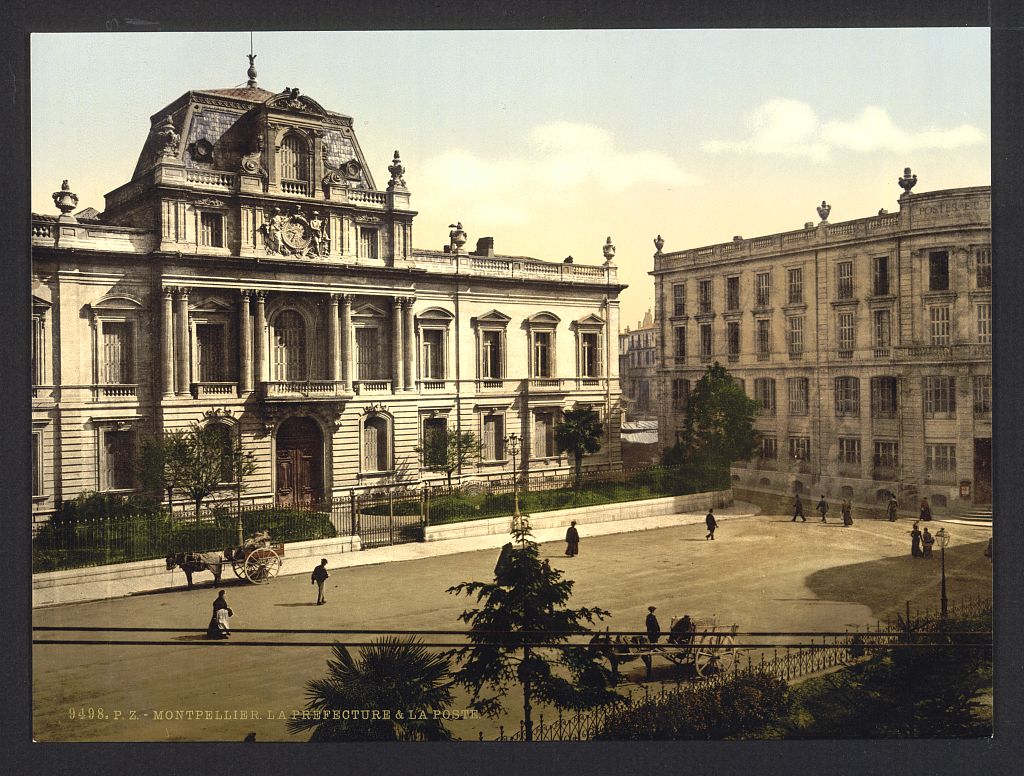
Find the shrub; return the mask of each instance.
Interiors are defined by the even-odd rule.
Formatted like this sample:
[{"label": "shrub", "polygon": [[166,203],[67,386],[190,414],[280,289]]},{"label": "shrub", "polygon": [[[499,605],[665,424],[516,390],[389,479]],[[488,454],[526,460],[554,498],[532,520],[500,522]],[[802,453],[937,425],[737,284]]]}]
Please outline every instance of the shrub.
[{"label": "shrub", "polygon": [[445,495],[430,499],[430,520],[437,523],[452,522],[480,516],[484,513],[480,504],[475,504],[470,500],[463,497],[452,495]]}]

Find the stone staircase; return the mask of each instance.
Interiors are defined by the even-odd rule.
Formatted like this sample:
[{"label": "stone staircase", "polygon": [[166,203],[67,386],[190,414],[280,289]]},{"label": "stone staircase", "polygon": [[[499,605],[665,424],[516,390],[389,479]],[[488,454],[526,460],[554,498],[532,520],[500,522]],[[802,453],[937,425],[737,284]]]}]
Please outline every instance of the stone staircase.
[{"label": "stone staircase", "polygon": [[957,524],[977,526],[986,526],[991,527],[993,523],[993,517],[992,504],[987,505],[968,505],[963,507],[956,512],[951,514],[948,517],[938,518],[944,521]]}]

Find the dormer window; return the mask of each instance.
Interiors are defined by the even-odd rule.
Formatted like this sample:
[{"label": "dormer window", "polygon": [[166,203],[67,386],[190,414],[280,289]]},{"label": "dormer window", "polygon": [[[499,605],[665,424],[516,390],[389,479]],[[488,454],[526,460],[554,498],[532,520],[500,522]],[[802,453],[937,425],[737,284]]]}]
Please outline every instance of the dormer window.
[{"label": "dormer window", "polygon": [[282,140],[280,155],[281,186],[284,193],[299,194],[309,194],[309,183],[311,176],[311,156],[309,146],[305,139],[295,133],[290,133]]}]

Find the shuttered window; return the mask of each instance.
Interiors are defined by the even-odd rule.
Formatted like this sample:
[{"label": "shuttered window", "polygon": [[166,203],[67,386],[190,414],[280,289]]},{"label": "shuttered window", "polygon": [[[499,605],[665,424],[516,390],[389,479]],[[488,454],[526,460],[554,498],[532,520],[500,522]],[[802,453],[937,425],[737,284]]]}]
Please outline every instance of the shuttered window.
[{"label": "shuttered window", "polygon": [[274,379],[278,381],[300,381],[307,380],[306,347],[305,325],[301,315],[295,310],[285,310],[276,316],[273,325],[273,345]]},{"label": "shuttered window", "polygon": [[134,384],[134,364],[132,328],[132,324],[127,322],[103,322],[102,327],[102,345],[100,375],[101,382],[105,384]]}]

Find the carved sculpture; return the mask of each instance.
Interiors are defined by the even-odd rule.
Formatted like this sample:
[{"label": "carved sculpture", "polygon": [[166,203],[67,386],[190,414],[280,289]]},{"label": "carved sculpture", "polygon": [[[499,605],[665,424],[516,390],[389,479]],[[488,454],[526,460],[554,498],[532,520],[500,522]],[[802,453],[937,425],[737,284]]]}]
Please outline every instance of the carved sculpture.
[{"label": "carved sculpture", "polygon": [[52,194],[55,205],[61,212],[62,216],[66,215],[77,207],[79,200],[78,196],[70,190],[69,180],[63,179],[60,190]]},{"label": "carved sculpture", "polygon": [[664,246],[665,242],[661,235],[659,233],[653,242],[656,248],[656,254],[660,255]]},{"label": "carved sculpture", "polygon": [[827,219],[831,210],[831,207],[824,199],[819,207],[816,208],[818,214],[822,222],[827,222]]},{"label": "carved sculpture", "polygon": [[266,221],[260,228],[264,233],[266,253],[270,255],[283,253],[281,236],[284,223],[284,218],[279,208],[275,207]]},{"label": "carved sculpture", "polygon": [[403,189],[407,186],[404,177],[405,169],[401,162],[400,158],[399,151],[395,150],[392,164],[388,167],[391,177],[388,187],[389,191],[399,187]]},{"label": "carved sculpture", "polygon": [[450,239],[450,245],[452,253],[459,253],[467,241],[467,235],[460,221],[455,224],[451,224],[449,228],[452,230],[449,235]]},{"label": "carved sculpture", "polygon": [[605,260],[605,264],[607,265],[612,263],[616,252],[616,248],[610,236],[608,236],[603,247],[603,253]]},{"label": "carved sculpture", "polygon": [[903,189],[905,195],[911,195],[911,190],[916,184],[918,180],[917,176],[911,172],[911,168],[908,167],[904,169],[903,176],[897,181],[899,186]]},{"label": "carved sculpture", "polygon": [[314,210],[308,224],[310,231],[309,245],[307,250],[306,255],[314,255],[321,257],[329,255],[330,249],[330,244],[327,226],[327,221],[320,218],[319,211]]},{"label": "carved sculpture", "polygon": [[167,115],[163,122],[156,127],[153,131],[153,135],[156,143],[156,147],[159,154],[164,157],[175,156],[177,153],[180,140],[180,136],[176,130],[170,115]]},{"label": "carved sculpture", "polygon": [[248,80],[247,85],[249,87],[257,87],[257,73],[254,64],[255,58],[259,55],[253,54],[248,54],[247,56],[249,60],[249,67],[247,71]]},{"label": "carved sculpture", "polygon": [[250,174],[264,174],[264,170],[262,165],[262,161],[264,146],[264,140],[262,134],[257,133],[250,146],[250,151],[242,156],[240,167],[241,171]]}]

